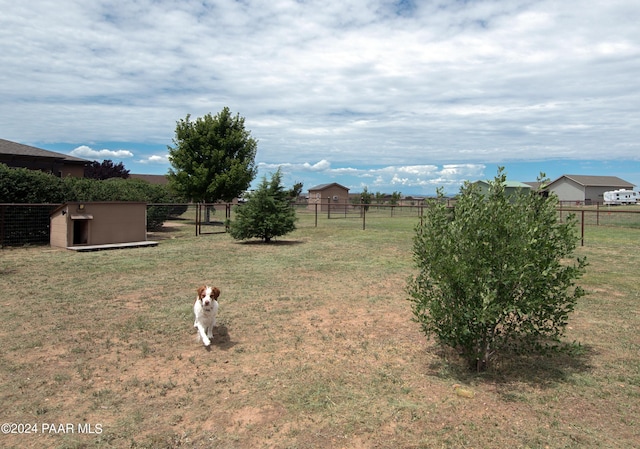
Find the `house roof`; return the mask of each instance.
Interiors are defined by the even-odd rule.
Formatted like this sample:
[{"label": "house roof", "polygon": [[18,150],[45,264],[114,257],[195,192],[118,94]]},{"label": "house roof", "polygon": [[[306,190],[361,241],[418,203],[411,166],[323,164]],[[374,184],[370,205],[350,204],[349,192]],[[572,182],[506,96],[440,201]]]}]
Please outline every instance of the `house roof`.
[{"label": "house roof", "polygon": [[326,189],[330,187],[336,186],[346,190],[350,190],[348,188],[337,183],[326,183],[328,184],[324,184],[318,185],[314,187],[309,188],[309,191],[315,191],[319,190],[321,191]]},{"label": "house roof", "polygon": [[62,160],[67,163],[84,165],[90,161],[61,153],[54,152],[27,145],[22,144],[10,141],[4,139],[0,139],[0,155],[12,156],[24,158],[40,158],[56,160]]},{"label": "house roof", "polygon": [[615,176],[606,176],[584,175],[563,175],[558,178],[547,185],[548,188],[565,177],[584,187],[607,187],[628,188],[632,189],[634,185]]}]

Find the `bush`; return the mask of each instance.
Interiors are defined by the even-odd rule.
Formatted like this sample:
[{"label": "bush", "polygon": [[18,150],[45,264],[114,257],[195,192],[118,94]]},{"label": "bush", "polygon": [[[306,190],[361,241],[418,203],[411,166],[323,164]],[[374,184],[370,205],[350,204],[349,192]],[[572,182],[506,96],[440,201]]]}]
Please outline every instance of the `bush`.
[{"label": "bush", "polygon": [[414,242],[414,258],[420,274],[410,280],[408,287],[414,316],[427,335],[434,335],[440,343],[458,350],[471,367],[479,371],[484,370],[502,350],[539,351],[561,347],[560,342],[570,314],[584,291],[574,283],[584,272],[587,260],[579,258],[572,264],[568,261],[578,241],[575,217],[571,216],[563,223],[557,221],[555,197],[546,198],[535,193],[521,192],[509,197],[504,186],[506,178],[501,168],[485,196],[476,186],[468,183],[462,189],[454,210],[448,209],[443,200],[429,203],[422,225],[417,227]]}]

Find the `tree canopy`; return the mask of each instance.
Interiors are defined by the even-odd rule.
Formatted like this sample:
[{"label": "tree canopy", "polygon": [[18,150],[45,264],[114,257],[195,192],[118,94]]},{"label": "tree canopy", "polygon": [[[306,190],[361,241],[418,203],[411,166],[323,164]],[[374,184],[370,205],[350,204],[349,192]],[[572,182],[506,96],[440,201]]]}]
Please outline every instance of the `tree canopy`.
[{"label": "tree canopy", "polygon": [[255,157],[257,150],[257,141],[251,137],[250,131],[246,130],[244,124],[245,119],[238,114],[234,116],[226,106],[222,111],[214,116],[210,114],[192,121],[189,115],[177,122],[173,147],[169,146],[169,160],[172,166],[168,174],[171,187],[182,196],[191,200],[201,202],[230,201],[247,190],[257,173],[255,165]]}]

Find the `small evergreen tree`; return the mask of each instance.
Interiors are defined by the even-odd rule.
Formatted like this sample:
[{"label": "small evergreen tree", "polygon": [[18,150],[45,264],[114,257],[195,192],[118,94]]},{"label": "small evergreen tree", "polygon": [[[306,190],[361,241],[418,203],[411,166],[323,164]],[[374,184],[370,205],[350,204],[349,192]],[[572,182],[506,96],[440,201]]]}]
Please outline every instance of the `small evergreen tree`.
[{"label": "small evergreen tree", "polygon": [[289,198],[289,192],[281,185],[282,171],[278,170],[268,182],[265,176],[257,189],[247,195],[247,201],[244,205],[236,207],[236,219],[229,223],[229,232],[234,239],[239,240],[254,238],[259,238],[266,242],[270,242],[272,238],[284,235],[295,230],[296,215]]},{"label": "small evergreen tree", "polygon": [[414,239],[414,258],[420,273],[409,282],[408,290],[415,318],[427,335],[434,335],[440,343],[458,350],[474,370],[483,371],[501,350],[523,351],[559,348],[569,315],[584,291],[574,283],[584,272],[587,260],[578,257],[572,264],[569,259],[577,243],[576,218],[570,215],[563,224],[558,221],[555,195],[546,198],[536,193],[522,191],[514,195],[507,194],[504,186],[506,179],[502,167],[485,195],[473,184],[466,183],[459,196],[454,210],[448,209],[439,191],[439,200],[430,204]]}]

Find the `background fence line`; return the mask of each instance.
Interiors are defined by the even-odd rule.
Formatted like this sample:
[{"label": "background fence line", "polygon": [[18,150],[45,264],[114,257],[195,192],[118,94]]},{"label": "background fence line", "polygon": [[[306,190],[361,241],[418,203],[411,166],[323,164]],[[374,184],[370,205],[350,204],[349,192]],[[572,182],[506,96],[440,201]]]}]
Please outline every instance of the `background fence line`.
[{"label": "background fence line", "polygon": [[[417,223],[422,219],[426,205],[374,204],[333,203],[329,206],[320,204],[292,203],[299,217],[304,219],[299,222],[301,226],[325,226],[347,227],[352,226],[364,229],[385,220],[415,217]],[[0,248],[31,245],[49,245],[50,215],[60,204],[0,203]],[[179,219],[194,225],[196,235],[226,233],[226,220],[233,219],[235,203],[178,203],[176,204],[147,204],[147,221],[157,220],[158,211],[169,214],[169,219]],[[580,237],[584,245],[585,227],[595,226],[619,227],[640,229],[640,205],[632,206],[596,206],[558,207],[558,218],[563,221],[570,213],[577,216],[580,229]]]}]

